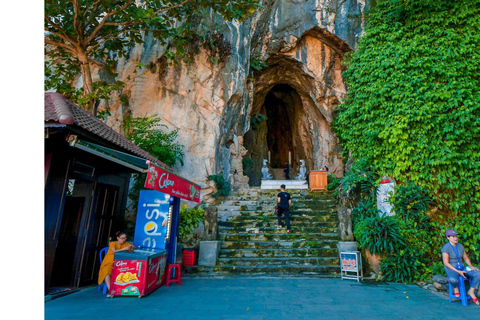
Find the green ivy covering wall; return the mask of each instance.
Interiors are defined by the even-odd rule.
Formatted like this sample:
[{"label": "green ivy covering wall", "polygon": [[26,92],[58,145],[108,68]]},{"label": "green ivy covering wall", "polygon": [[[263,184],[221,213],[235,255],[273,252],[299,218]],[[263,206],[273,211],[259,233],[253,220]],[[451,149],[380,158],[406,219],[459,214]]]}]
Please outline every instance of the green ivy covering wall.
[{"label": "green ivy covering wall", "polygon": [[334,129],[346,151],[350,151],[354,159],[363,159],[376,174],[393,176],[400,185],[409,181],[428,191],[433,200],[429,214],[440,223],[440,231],[452,226],[461,234],[461,241],[471,250],[477,250],[480,239],[480,40],[480,0],[384,0],[379,2],[369,11],[365,33],[360,39],[358,50],[346,58],[345,63],[347,68],[344,74],[348,87],[348,99],[339,109],[333,124]]}]

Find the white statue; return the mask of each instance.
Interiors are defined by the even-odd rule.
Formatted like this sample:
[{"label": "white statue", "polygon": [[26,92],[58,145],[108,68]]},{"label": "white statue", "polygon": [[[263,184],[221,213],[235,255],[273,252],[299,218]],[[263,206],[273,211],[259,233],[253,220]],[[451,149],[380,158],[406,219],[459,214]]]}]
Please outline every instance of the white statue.
[{"label": "white statue", "polygon": [[267,165],[267,159],[263,159],[263,165],[261,170],[262,174],[262,180],[271,180],[273,178],[269,171],[269,169]]},{"label": "white statue", "polygon": [[305,177],[306,171],[305,162],[304,160],[300,160],[301,164],[300,166],[298,175],[295,178],[295,180],[306,180],[306,175]]},{"label": "white statue", "polygon": [[396,214],[392,209],[392,205],[389,201],[389,198],[394,194],[396,183],[390,178],[385,176],[382,180],[378,189],[377,194],[377,207],[380,216],[392,216]]}]

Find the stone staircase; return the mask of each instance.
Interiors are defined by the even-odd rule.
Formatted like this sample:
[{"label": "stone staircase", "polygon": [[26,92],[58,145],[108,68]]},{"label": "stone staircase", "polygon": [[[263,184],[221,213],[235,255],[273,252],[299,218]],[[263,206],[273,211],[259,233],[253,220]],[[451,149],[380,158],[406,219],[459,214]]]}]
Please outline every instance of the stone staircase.
[{"label": "stone staircase", "polygon": [[338,222],[336,212],[336,202],[330,191],[287,190],[292,196],[293,208],[291,212],[291,233],[287,235],[283,219],[283,229],[277,229],[277,220],[274,208],[279,190],[260,190],[260,188],[250,188],[249,191],[233,193],[218,207],[219,239],[222,242],[217,265],[213,267],[200,266],[188,267],[184,269],[184,274],[211,275],[217,276],[242,274],[249,275],[279,275],[333,277],[338,276],[340,271],[338,252],[336,245],[340,239],[337,230]]}]

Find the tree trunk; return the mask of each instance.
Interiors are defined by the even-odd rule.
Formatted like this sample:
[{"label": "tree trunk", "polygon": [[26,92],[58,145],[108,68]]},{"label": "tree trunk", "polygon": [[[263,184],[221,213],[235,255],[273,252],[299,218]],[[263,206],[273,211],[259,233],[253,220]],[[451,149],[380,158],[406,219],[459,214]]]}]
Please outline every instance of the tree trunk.
[{"label": "tree trunk", "polygon": [[[83,83],[84,95],[85,97],[90,94],[94,94],[92,76],[91,74],[90,65],[88,58],[88,56],[86,52],[82,52],[78,54],[78,58],[80,62],[81,66],[81,70]],[[94,109],[95,99],[91,98],[90,98],[87,106],[86,111],[93,115],[94,115]]]}]

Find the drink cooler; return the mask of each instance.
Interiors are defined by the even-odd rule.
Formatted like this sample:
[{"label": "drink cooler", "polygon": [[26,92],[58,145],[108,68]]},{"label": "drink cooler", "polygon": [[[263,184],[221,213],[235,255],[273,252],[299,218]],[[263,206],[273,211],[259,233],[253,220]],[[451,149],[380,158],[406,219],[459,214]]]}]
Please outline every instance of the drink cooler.
[{"label": "drink cooler", "polygon": [[[166,267],[167,257],[167,252],[164,250],[136,250],[132,253],[124,252],[116,252],[114,256],[114,260],[111,280],[110,293],[113,296],[136,296],[141,297],[150,293],[164,284],[165,280],[164,275]],[[126,282],[121,280],[117,282],[117,278],[120,274],[129,272],[136,277],[129,278]]]}]

